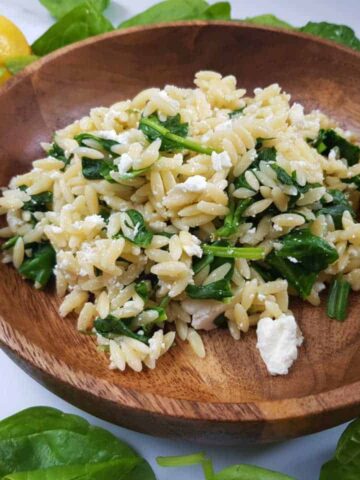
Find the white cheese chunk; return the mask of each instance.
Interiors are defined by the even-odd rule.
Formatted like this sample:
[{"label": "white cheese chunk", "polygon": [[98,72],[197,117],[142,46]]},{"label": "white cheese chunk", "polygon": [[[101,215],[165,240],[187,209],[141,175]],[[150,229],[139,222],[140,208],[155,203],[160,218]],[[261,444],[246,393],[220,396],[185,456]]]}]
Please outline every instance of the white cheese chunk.
[{"label": "white cheese chunk", "polygon": [[225,311],[226,305],[220,302],[212,300],[199,300],[187,299],[180,303],[185,312],[192,316],[192,320],[191,324],[194,329],[199,330],[210,330],[216,328],[214,321],[219,315]]},{"label": "white cheese chunk", "polygon": [[268,370],[271,375],[286,375],[294,361],[297,359],[298,353],[297,348],[303,343],[303,337],[296,323],[294,316],[283,314],[278,319],[274,320],[268,317],[261,319],[257,326],[257,347],[264,362]]},{"label": "white cheese chunk", "polygon": [[216,171],[220,171],[224,169],[229,168],[233,165],[232,164],[229,154],[225,151],[224,151],[220,153],[213,152],[211,156],[211,160],[213,169]]},{"label": "white cheese chunk", "polygon": [[176,184],[175,188],[184,192],[202,192],[206,189],[207,183],[206,178],[202,176],[198,175],[193,175],[195,176],[189,177],[184,183]]}]

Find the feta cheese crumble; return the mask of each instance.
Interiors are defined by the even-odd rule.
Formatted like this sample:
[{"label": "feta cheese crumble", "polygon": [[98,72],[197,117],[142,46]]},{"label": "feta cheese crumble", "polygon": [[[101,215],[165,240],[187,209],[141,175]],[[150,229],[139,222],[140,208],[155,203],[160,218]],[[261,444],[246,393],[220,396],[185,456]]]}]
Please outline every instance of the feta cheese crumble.
[{"label": "feta cheese crumble", "polygon": [[229,154],[225,151],[224,151],[220,153],[212,152],[211,158],[212,166],[215,171],[220,171],[224,169],[229,168],[233,165],[232,164]]},{"label": "feta cheese crumble", "polygon": [[297,359],[298,353],[297,347],[300,347],[303,341],[303,337],[297,325],[293,315],[282,314],[278,319],[274,320],[268,317],[262,318],[257,325],[257,347],[264,362],[268,370],[271,375],[286,375],[293,363]]},{"label": "feta cheese crumble", "polygon": [[175,188],[184,192],[202,192],[206,189],[207,183],[206,178],[202,176],[198,175],[193,175],[195,176],[189,177],[184,183],[176,184]]}]

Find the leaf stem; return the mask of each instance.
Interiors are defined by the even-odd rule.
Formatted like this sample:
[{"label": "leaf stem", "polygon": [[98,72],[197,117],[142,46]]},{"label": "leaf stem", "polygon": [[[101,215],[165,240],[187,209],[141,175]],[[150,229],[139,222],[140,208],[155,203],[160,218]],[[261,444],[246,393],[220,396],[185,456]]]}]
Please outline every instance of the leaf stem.
[{"label": "leaf stem", "polygon": [[205,254],[212,254],[217,257],[226,258],[244,258],[250,260],[260,260],[264,258],[265,252],[263,248],[259,247],[246,247],[238,248],[240,247],[222,246],[218,246],[214,245],[203,244],[202,249]]}]

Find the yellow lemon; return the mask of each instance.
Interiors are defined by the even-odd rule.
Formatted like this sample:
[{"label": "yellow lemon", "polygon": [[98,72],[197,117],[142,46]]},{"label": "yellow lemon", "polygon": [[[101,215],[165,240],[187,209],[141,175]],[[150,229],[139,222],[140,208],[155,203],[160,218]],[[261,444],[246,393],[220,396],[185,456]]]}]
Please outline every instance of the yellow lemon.
[{"label": "yellow lemon", "polygon": [[25,37],[15,24],[5,17],[0,15],[0,85],[6,82],[11,76],[4,66],[4,62],[7,58],[17,56],[23,56],[31,54],[31,49],[27,42]]}]

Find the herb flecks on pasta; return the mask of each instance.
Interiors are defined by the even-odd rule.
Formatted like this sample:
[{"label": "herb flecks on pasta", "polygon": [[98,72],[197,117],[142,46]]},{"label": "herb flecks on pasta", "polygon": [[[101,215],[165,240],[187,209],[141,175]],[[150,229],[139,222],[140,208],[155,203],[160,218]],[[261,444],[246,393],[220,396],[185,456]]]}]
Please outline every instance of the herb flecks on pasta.
[{"label": "herb flecks on pasta", "polygon": [[[54,276],[58,294],[64,298],[60,308],[60,315],[78,314],[78,329],[96,336],[100,350],[108,352],[111,368],[141,370],[144,366],[154,368],[158,359],[178,340],[187,341],[200,358],[206,355],[200,332],[219,327],[228,329],[236,340],[253,326],[258,327],[258,348],[271,374],[286,373],[296,357],[302,338],[289,307],[289,292],[317,306],[320,302],[320,292],[331,285],[327,310],[329,317],[343,321],[346,316],[349,289],[360,290],[360,227],[356,220],[360,194],[360,149],[351,133],[343,131],[329,118],[317,111],[308,114],[275,84],[246,96],[245,90],[237,88],[235,77],[204,71],[196,74],[194,90],[173,86],[143,90],[134,99],[119,102],[109,108],[93,108],[88,116],[57,132],[51,144],[43,144],[44,158],[34,161],[32,170],[12,178],[0,201],[0,213],[7,216],[7,226],[1,229],[3,262],[12,262],[23,277],[43,289]],[[287,358],[277,358],[266,341],[274,335],[286,343]]]}]

